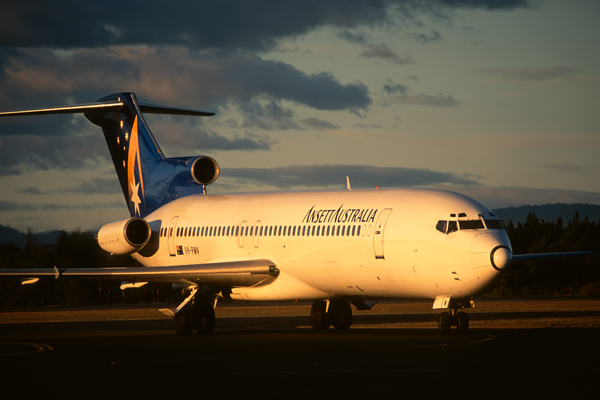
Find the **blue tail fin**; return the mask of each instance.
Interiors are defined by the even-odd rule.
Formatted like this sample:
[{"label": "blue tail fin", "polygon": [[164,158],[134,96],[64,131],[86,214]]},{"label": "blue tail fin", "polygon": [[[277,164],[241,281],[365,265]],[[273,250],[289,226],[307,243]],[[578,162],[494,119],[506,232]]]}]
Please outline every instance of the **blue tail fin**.
[{"label": "blue tail fin", "polygon": [[76,113],[84,113],[89,120],[102,128],[131,216],[144,217],[168,202],[190,194],[203,192],[205,186],[215,181],[219,174],[219,167],[216,161],[210,157],[200,156],[173,158],[165,158],[143,117],[142,112],[151,113],[196,116],[211,116],[213,113],[138,103],[134,93],[120,93],[107,96],[94,103],[42,109],[7,112],[0,113],[0,117],[28,115]]},{"label": "blue tail fin", "polygon": [[153,113],[209,116],[214,114],[203,112],[139,104],[134,93],[121,93],[103,97],[97,102],[108,103],[123,103],[116,111],[93,111],[85,113],[86,118],[102,128],[119,180],[131,216],[144,217],[163,205],[177,198],[194,193],[202,193],[202,187],[213,182],[218,177],[219,167],[215,160],[205,156],[174,158],[165,158],[143,117],[142,110]]}]

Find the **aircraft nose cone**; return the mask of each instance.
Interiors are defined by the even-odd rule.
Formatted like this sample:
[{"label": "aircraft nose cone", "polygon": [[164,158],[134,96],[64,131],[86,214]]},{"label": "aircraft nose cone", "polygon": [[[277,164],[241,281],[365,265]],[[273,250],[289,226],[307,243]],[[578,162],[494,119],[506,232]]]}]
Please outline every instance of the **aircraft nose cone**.
[{"label": "aircraft nose cone", "polygon": [[512,257],[512,253],[510,249],[505,246],[501,245],[495,247],[490,254],[490,258],[492,266],[497,270],[500,271],[507,267],[511,263]]}]

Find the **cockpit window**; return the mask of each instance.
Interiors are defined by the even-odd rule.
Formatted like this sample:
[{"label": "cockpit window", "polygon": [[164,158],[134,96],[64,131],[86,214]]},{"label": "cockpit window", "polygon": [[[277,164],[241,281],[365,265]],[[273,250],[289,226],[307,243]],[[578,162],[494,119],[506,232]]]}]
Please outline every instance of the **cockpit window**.
[{"label": "cockpit window", "polygon": [[454,232],[458,231],[458,228],[457,221],[449,221],[448,226],[448,234]]},{"label": "cockpit window", "polygon": [[457,221],[453,221],[439,220],[436,225],[436,229],[439,231],[443,233],[450,233],[458,231],[458,226]]},{"label": "cockpit window", "polygon": [[443,233],[446,233],[447,221],[443,220],[440,220],[437,222],[436,229],[439,231]]},{"label": "cockpit window", "polygon": [[485,229],[484,225],[483,220],[479,219],[475,220],[465,220],[459,221],[460,228],[461,230],[470,229]]},{"label": "cockpit window", "polygon": [[501,224],[500,220],[496,220],[486,219],[485,222],[486,227],[489,229],[504,229],[502,223]]}]

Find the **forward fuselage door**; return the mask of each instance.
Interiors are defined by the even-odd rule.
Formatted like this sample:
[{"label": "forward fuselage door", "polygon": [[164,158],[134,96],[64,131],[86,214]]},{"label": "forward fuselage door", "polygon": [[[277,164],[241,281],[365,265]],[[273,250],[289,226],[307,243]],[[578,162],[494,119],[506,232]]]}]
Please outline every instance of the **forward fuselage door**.
[{"label": "forward fuselage door", "polygon": [[253,243],[254,247],[257,248],[259,247],[259,231],[261,227],[261,221],[257,221],[255,224],[254,228]]},{"label": "forward fuselage door", "polygon": [[171,257],[176,255],[176,251],[174,243],[174,237],[176,233],[176,227],[178,220],[179,216],[174,216],[171,221],[170,224],[168,232],[168,246],[169,252]]},{"label": "forward fuselage door", "polygon": [[373,235],[374,245],[374,251],[376,259],[384,259],[384,234],[387,221],[392,209],[384,209],[379,216],[375,225],[374,236]]},{"label": "forward fuselage door", "polygon": [[238,238],[238,244],[240,248],[243,248],[244,246],[244,236],[247,226],[247,225],[246,221],[242,221],[242,222],[240,225],[240,230]]}]

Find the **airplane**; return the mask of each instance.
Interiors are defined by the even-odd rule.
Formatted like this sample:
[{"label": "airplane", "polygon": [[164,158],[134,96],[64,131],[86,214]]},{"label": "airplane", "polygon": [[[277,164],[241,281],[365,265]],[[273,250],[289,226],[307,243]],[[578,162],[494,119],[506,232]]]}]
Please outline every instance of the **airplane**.
[{"label": "airplane", "polygon": [[211,333],[215,327],[215,308],[218,299],[257,301],[313,300],[310,317],[314,330],[348,330],[352,324],[352,304],[358,310],[371,310],[371,299],[425,299],[433,301],[433,309],[440,309],[437,328],[446,334],[454,327],[463,334],[469,331],[469,316],[462,310],[474,307],[473,298],[497,284],[512,263],[530,260],[595,255],[591,252],[514,255],[509,238],[498,217],[483,204],[467,196],[444,190],[405,188],[352,189],[348,179],[346,189],[332,190],[209,195],[205,187],[216,181],[220,173],[219,163],[210,156],[165,157],[143,117],[143,113],[197,116],[211,116],[215,113],[139,103],[134,93],[123,92],[106,96],[94,103],[51,108],[0,113],[0,117],[48,114],[83,113],[88,120],[102,128],[131,218],[105,224],[98,232],[97,240],[102,249],[112,254],[133,256],[144,267],[3,269],[0,276],[22,277],[22,284],[31,284],[46,276],[121,280],[121,289],[140,287],[149,282],[166,282],[185,288],[189,294],[177,308],[159,310],[172,317],[176,334]]}]

